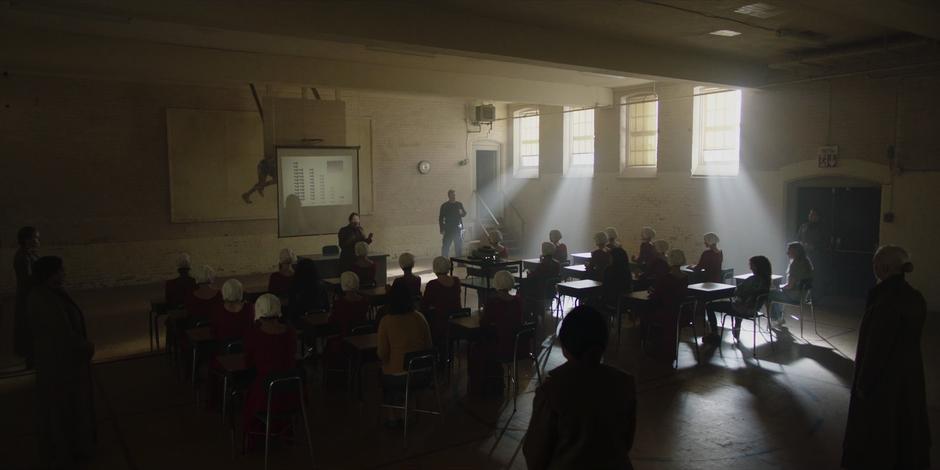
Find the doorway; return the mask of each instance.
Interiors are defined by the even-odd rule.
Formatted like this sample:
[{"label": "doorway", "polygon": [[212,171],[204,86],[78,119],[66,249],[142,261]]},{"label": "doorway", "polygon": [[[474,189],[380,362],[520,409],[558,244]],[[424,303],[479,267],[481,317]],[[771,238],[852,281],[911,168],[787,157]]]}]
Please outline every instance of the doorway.
[{"label": "doorway", "polygon": [[486,207],[478,207],[478,216],[482,222],[489,224],[496,223],[492,218],[498,218],[502,211],[502,200],[499,185],[499,149],[488,146],[478,146],[474,148],[476,175],[475,191]]},{"label": "doorway", "polygon": [[816,273],[814,287],[819,297],[834,296],[863,298],[875,282],[871,266],[871,259],[879,244],[879,236],[881,205],[881,188],[866,182],[855,186],[830,186],[823,181],[798,183],[796,190],[795,212],[791,211],[791,227],[796,227],[794,239],[799,239],[799,227],[806,222],[810,211],[815,209],[819,216],[821,246],[815,248],[811,255]]}]

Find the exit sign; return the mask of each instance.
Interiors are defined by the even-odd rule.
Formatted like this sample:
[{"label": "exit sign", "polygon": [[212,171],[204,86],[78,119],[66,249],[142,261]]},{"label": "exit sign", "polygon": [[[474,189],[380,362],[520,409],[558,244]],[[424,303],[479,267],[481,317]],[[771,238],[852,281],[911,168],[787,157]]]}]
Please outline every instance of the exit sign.
[{"label": "exit sign", "polygon": [[838,146],[822,146],[818,148],[817,156],[819,168],[832,168],[837,166]]}]

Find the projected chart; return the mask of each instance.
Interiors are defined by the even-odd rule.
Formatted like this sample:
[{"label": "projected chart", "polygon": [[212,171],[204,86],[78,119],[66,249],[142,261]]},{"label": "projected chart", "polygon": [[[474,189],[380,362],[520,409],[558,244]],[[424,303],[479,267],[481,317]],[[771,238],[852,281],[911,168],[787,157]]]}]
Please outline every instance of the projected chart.
[{"label": "projected chart", "polygon": [[280,173],[286,177],[281,182],[284,187],[282,193],[285,197],[296,196],[302,207],[319,206],[347,205],[353,203],[353,182],[354,176],[353,159],[349,156],[328,156],[306,157],[282,156],[280,162],[284,167]]}]

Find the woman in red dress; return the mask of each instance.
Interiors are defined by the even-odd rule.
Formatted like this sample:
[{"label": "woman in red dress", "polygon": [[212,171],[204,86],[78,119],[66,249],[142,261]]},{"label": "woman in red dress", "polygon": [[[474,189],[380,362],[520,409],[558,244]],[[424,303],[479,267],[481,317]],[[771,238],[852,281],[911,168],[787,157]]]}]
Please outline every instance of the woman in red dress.
[{"label": "woman in red dress", "polygon": [[512,359],[515,345],[515,336],[523,322],[523,299],[519,296],[512,295],[508,292],[514,287],[515,279],[508,271],[500,271],[494,274],[493,285],[497,293],[489,296],[485,307],[480,314],[480,324],[485,337],[471,349],[468,359],[468,373],[471,393],[480,393],[484,391],[488,378],[502,377],[499,362]]},{"label": "woman in red dress", "polygon": [[[222,301],[210,312],[209,319],[213,335],[221,348],[216,353],[224,353],[225,351],[221,349],[225,344],[244,339],[245,332],[251,325],[254,318],[253,306],[243,301],[243,284],[236,279],[229,279],[222,286]],[[221,388],[218,383],[219,373],[209,373],[207,383],[207,399],[211,402],[217,399],[217,395]],[[209,370],[220,372],[222,368],[214,354],[209,361]]]},{"label": "woman in red dress", "polygon": [[646,226],[641,229],[641,243],[638,255],[633,258],[633,261],[643,266],[645,271],[646,266],[654,260],[656,256],[656,251],[651,241],[656,237],[656,232],[652,227]]},{"label": "woman in red dress", "polygon": [[[255,369],[255,377],[247,391],[243,414],[246,446],[251,449],[255,442],[253,434],[259,433],[263,436],[265,428],[264,423],[255,417],[257,413],[266,411],[268,398],[265,384],[269,375],[290,371],[296,367],[296,333],[280,321],[281,313],[280,299],[271,294],[263,294],[255,303],[255,325],[247,331],[245,338],[245,359],[246,367]],[[300,397],[295,394],[291,395],[282,392],[272,399],[271,408],[272,413],[293,409],[297,404]],[[286,425],[290,425],[289,420],[274,420],[271,424],[271,433],[281,433]]]},{"label": "woman in red dress", "polygon": [[220,304],[222,300],[220,290],[214,286],[215,275],[213,269],[208,266],[203,266],[196,270],[195,277],[196,287],[186,299],[184,303],[185,309],[192,323],[199,320],[207,320],[210,312]]},{"label": "woman in red dress", "polygon": [[371,304],[370,299],[359,293],[359,279],[355,273],[347,271],[341,274],[340,283],[343,294],[335,299],[328,319],[330,324],[334,326],[338,334],[328,338],[324,352],[324,360],[330,369],[342,369],[346,367],[346,358],[343,338],[349,335],[354,327],[367,321],[368,312]]},{"label": "woman in red dress", "polygon": [[404,274],[400,277],[395,279],[392,284],[392,287],[401,285],[411,293],[413,299],[417,299],[421,297],[421,278],[412,273],[415,262],[414,256],[410,253],[401,253],[399,257],[399,264]]},{"label": "woman in red dress", "polygon": [[689,268],[696,272],[703,272],[702,282],[722,282],[722,272],[723,252],[718,248],[719,238],[717,234],[710,232],[704,235],[704,243],[707,249],[701,254],[699,262]]},{"label": "woman in red dress", "polygon": [[[674,248],[668,254],[668,263],[670,267],[668,274],[657,278],[651,290],[649,298],[652,309],[649,313],[651,322],[659,326],[660,334],[655,338],[656,344],[656,355],[665,360],[675,360],[676,329],[680,307],[687,297],[688,277],[680,268],[687,262],[683,251]],[[649,337],[649,324],[644,329],[645,334]]]},{"label": "woman in red dress", "polygon": [[355,252],[356,258],[352,264],[350,271],[357,275],[361,286],[366,287],[374,287],[376,284],[376,270],[375,263],[368,258],[369,250],[367,242],[360,241],[355,244]]},{"label": "woman in red dress", "polygon": [[597,232],[594,236],[594,241],[597,248],[591,252],[591,258],[586,264],[588,278],[598,281],[601,281],[606,268],[611,264],[611,259],[608,247],[609,239],[606,232]]},{"label": "woman in red dress", "polygon": [[641,272],[638,278],[636,286],[639,289],[646,289],[652,286],[657,278],[667,275],[669,271],[669,266],[667,260],[667,254],[669,251],[669,243],[664,240],[657,240],[652,243],[656,253],[654,258],[647,266],[646,270]]},{"label": "woman in red dress", "polygon": [[549,234],[549,241],[555,246],[555,250],[553,256],[559,263],[566,265],[568,262],[568,250],[566,244],[559,242],[562,238],[562,233],[556,229],[552,229]]},{"label": "woman in red dress", "polygon": [[432,267],[437,277],[427,283],[421,303],[421,311],[425,313],[432,332],[432,337],[434,344],[443,345],[447,335],[449,315],[461,309],[460,290],[461,286],[459,278],[449,275],[451,267],[451,261],[447,258],[440,256],[433,260]]},{"label": "woman in red dress", "polygon": [[288,299],[290,287],[294,276],[294,266],[297,262],[297,258],[293,251],[288,248],[283,248],[279,254],[279,259],[278,270],[269,276],[268,288],[268,292],[275,295],[281,299]]},{"label": "woman in red dress", "polygon": [[177,267],[178,277],[165,282],[165,302],[167,307],[178,308],[183,306],[189,296],[196,287],[196,282],[194,278],[190,276],[191,264],[190,256],[186,253],[182,253],[177,261]]}]

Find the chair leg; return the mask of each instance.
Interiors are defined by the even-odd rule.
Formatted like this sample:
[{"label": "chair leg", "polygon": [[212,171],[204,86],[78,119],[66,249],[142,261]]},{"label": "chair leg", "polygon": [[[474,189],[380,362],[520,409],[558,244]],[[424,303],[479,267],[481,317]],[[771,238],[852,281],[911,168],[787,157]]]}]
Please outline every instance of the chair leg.
[{"label": "chair leg", "polygon": [[818,331],[818,324],[815,313],[815,308],[814,303],[810,303],[809,305],[812,317],[813,317],[814,331],[818,337],[822,337],[821,336]]},{"label": "chair leg", "polygon": [[409,402],[410,398],[409,394],[410,388],[410,375],[406,380],[406,386],[404,398],[403,409],[403,447],[407,447],[408,420],[409,416],[408,415]]},{"label": "chair leg", "polygon": [[228,384],[228,372],[223,377],[223,391],[221,405],[221,415],[222,423],[224,426],[227,413]]},{"label": "chair leg", "polygon": [[801,298],[800,305],[800,335],[802,339],[804,336],[803,330],[804,330],[803,326],[804,314],[804,304],[802,299]]},{"label": "chair leg", "polygon": [[265,448],[264,459],[265,463],[264,468],[267,470],[268,468],[269,446],[270,436],[271,414],[269,405],[265,419]]},{"label": "chair leg", "polygon": [[752,341],[753,347],[752,346],[754,359],[758,358],[756,339],[756,334],[759,327],[759,317],[754,317],[753,322],[753,330],[752,335],[753,343]]},{"label": "chair leg", "polygon": [[511,392],[513,396],[513,411],[515,412],[517,409],[518,383],[518,372],[517,365],[518,359],[514,358],[512,366],[512,381],[511,379],[512,388]]},{"label": "chair leg", "polygon": [[308,445],[309,452],[311,460],[311,466],[314,467],[315,463],[314,453],[312,445],[312,439],[310,433],[308,421],[306,408],[305,404],[306,398],[303,387],[301,387],[301,395],[300,399],[301,403],[301,408],[306,438]]},{"label": "chair leg", "polygon": [[676,332],[675,351],[674,368],[678,369],[678,356],[679,348],[680,330],[679,323],[677,320],[676,327]]}]

